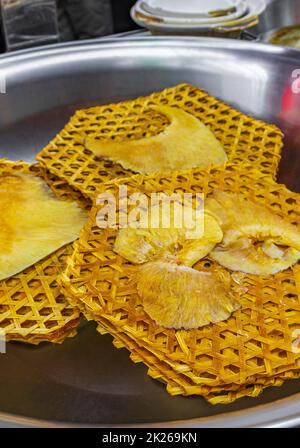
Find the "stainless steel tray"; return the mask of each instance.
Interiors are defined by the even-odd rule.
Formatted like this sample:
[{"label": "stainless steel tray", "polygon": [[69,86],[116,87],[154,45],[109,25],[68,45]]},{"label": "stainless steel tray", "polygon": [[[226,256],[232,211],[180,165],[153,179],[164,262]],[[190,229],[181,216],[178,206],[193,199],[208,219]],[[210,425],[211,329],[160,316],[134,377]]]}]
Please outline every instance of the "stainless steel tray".
[{"label": "stainless steel tray", "polygon": [[258,24],[253,31],[257,34],[262,34],[273,29],[274,29],[300,24],[300,17],[299,0],[271,0],[263,14],[260,16],[260,20]]},{"label": "stainless steel tray", "polygon": [[[246,112],[267,121],[279,124],[286,133],[286,143],[279,178],[291,188],[300,192],[300,125],[300,93],[292,93],[296,86],[292,71],[300,67],[300,51],[240,41],[200,38],[141,38],[94,41],[52,46],[10,54],[0,58],[0,76],[6,79],[6,94],[0,94],[0,156],[33,161],[36,152],[60,130],[74,110],[79,107],[131,98],[183,82],[193,83]],[[0,419],[3,425],[87,425],[140,424],[194,426],[292,426],[300,423],[300,381],[287,381],[283,387],[267,389],[258,399],[245,398],[227,406],[212,406],[200,398],[169,397],[163,385],[147,377],[145,366],[132,364],[125,350],[115,350],[111,344],[111,337],[97,335],[93,324],[83,324],[77,337],[59,346],[44,344],[36,348],[15,343],[8,344],[7,353],[0,355]]]}]

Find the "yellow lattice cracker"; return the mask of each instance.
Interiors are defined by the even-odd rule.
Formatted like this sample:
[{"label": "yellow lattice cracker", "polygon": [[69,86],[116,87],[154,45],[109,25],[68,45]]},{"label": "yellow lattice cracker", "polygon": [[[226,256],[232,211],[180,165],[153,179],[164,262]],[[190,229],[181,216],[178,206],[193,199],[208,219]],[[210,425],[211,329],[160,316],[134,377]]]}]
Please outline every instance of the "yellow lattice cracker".
[{"label": "yellow lattice cracker", "polygon": [[78,191],[72,188],[67,182],[63,180],[51,173],[47,170],[40,164],[38,163],[30,166],[30,171],[43,178],[55,194],[58,197],[65,200],[71,200],[75,201],[83,208],[87,209],[87,210],[91,208],[91,200],[85,197]]},{"label": "yellow lattice cracker", "polygon": [[[167,330],[156,325],[145,313],[139,299],[133,279],[136,267],[112,251],[117,229],[100,230],[94,223],[98,208],[94,205],[88,223],[82,232],[63,279],[64,289],[73,302],[79,305],[88,317],[109,322],[115,329],[115,336],[125,335],[150,352],[157,354],[177,374],[184,375],[194,386],[216,388],[230,386],[234,384],[247,389],[259,382],[278,382],[287,377],[298,376],[300,354],[293,351],[293,333],[300,328],[300,265],[268,277],[245,275],[242,283],[249,289],[240,299],[242,308],[233,314],[227,321],[195,330],[183,331]],[[224,167],[173,173],[168,175],[138,176],[106,183],[105,191],[117,194],[118,186],[126,184],[129,194],[139,191],[149,194],[160,191],[171,193],[175,191],[192,192],[203,192],[205,196],[216,189],[232,192],[238,192],[245,197],[262,204],[290,222],[299,225],[300,207],[300,197],[272,181],[269,176],[249,166],[239,166],[228,164]],[[212,261],[207,259],[197,264],[197,268],[211,269]],[[259,388],[255,385],[255,394]]]},{"label": "yellow lattice cracker", "polygon": [[[66,337],[75,335],[79,319],[79,311],[70,305],[60,291],[57,284],[57,277],[63,269],[67,258],[73,251],[73,244],[68,244],[20,273],[0,282],[0,329],[5,332],[6,341],[15,340],[36,344],[43,341],[62,342]],[[45,178],[49,185],[57,196],[66,199],[78,200],[82,207],[86,202],[77,193],[72,193],[68,185],[63,188],[61,182],[46,174],[42,168],[36,165],[30,166],[24,162],[10,162],[4,160],[0,162],[0,174],[12,174],[16,172],[35,175]]]},{"label": "yellow lattice cracker", "polygon": [[109,324],[100,319],[97,330],[102,334],[109,333],[115,337],[113,343],[116,348],[127,348],[131,353],[130,357],[134,363],[143,362],[148,368],[148,375],[154,379],[158,380],[166,384],[167,390],[171,395],[201,395],[212,404],[228,404],[234,402],[236,399],[244,397],[256,397],[266,388],[272,386],[281,386],[286,379],[292,379],[299,378],[300,374],[300,370],[291,371],[281,375],[265,378],[254,378],[252,383],[246,384],[242,386],[239,384],[226,385],[217,387],[212,387],[193,384],[182,374],[173,370],[171,366],[166,363],[155,354],[140,346],[123,333],[121,334]]},{"label": "yellow lattice cracker", "polygon": [[84,306],[84,302],[78,302],[70,297],[70,299],[74,306],[78,305],[85,316],[89,320],[95,320],[98,324],[97,330],[102,334],[110,333],[114,338],[113,343],[116,348],[126,348],[131,352],[130,357],[134,363],[143,362],[148,368],[148,375],[154,379],[158,380],[166,384],[168,392],[172,395],[201,395],[208,401],[213,404],[228,404],[238,399],[246,396],[251,397],[257,397],[266,387],[275,386],[281,386],[286,379],[292,379],[299,378],[300,374],[300,360],[298,359],[295,365],[291,366],[291,370],[280,374],[280,370],[274,377],[250,378],[248,383],[244,385],[236,384],[223,385],[211,387],[207,385],[203,386],[200,381],[194,383],[189,376],[186,376],[184,371],[181,366],[177,367],[174,363],[170,363],[162,353],[154,351],[152,347],[146,349],[145,345],[140,345],[141,341],[135,341],[126,334],[118,332],[118,327],[114,327],[112,323],[104,319],[98,315],[93,314]]},{"label": "yellow lattice cracker", "polygon": [[168,123],[162,114],[149,110],[149,106],[162,105],[166,104],[179,107],[200,119],[204,124],[209,126],[215,135],[222,143],[230,161],[234,163],[248,163],[263,172],[275,178],[279,163],[282,144],[282,133],[276,126],[267,124],[241,113],[192,85],[182,84],[145,97],[141,97],[134,100],[86,109],[78,110],[59,134],[38,154],[37,158],[49,171],[65,181],[88,197],[92,197],[99,184],[114,178],[126,177],[132,173],[123,169],[120,165],[107,161],[97,160],[90,151],[86,150],[84,146],[86,137],[98,137],[102,139],[109,139],[113,138],[117,140],[136,139],[157,134],[163,130]]},{"label": "yellow lattice cracker", "polygon": [[91,317],[87,311],[86,317],[97,321],[98,325],[97,330],[102,334],[109,333],[115,337],[113,343],[116,348],[127,348],[131,353],[130,357],[134,363],[143,362],[148,368],[148,375],[154,379],[158,380],[166,384],[167,390],[171,395],[201,395],[208,401],[213,404],[227,404],[245,396],[252,397],[258,396],[266,387],[275,386],[281,386],[285,379],[299,378],[300,370],[287,372],[282,375],[266,378],[253,378],[252,382],[243,386],[239,384],[225,385],[214,387],[205,386],[192,383],[190,379],[184,376],[184,374],[174,370],[172,366],[165,362],[162,355],[149,350],[139,345],[124,333],[119,333],[117,328],[114,328],[111,323],[97,316]]}]

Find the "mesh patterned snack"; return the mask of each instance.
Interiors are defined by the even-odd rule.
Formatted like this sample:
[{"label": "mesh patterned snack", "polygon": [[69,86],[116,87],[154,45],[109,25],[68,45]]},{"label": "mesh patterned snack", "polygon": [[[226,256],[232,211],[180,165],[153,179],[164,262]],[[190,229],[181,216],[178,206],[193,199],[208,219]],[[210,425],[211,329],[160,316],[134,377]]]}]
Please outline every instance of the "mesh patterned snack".
[{"label": "mesh patterned snack", "polygon": [[[168,364],[176,374],[182,375],[193,386],[184,390],[185,394],[196,393],[203,394],[200,387],[223,388],[237,386],[239,390],[250,390],[253,385],[279,384],[284,378],[298,377],[300,365],[300,354],[294,349],[294,331],[300,329],[300,263],[275,275],[264,277],[244,274],[243,283],[247,290],[240,299],[242,307],[226,321],[194,330],[178,330],[166,329],[155,324],[144,311],[132,278],[137,267],[112,251],[118,230],[113,228],[102,230],[97,227],[95,219],[100,206],[93,206],[88,223],[75,246],[75,251],[62,278],[64,289],[72,301],[80,306],[87,316],[100,322],[107,321],[115,330],[114,336],[118,338],[124,335]],[[105,183],[105,191],[117,194],[119,185],[127,186],[129,195],[138,190],[148,195],[154,192],[203,192],[205,196],[217,189],[229,192],[234,192],[263,205],[291,223],[298,225],[300,213],[300,197],[273,181],[270,176],[248,166],[238,166],[234,164],[228,164],[222,167],[148,176],[137,176]],[[195,266],[199,269],[213,269],[215,261],[203,259]],[[210,401],[218,400],[218,395],[209,395]],[[260,387],[255,386],[255,394]]]},{"label": "mesh patterned snack", "polygon": [[[61,342],[67,337],[75,335],[79,319],[79,310],[71,307],[61,292],[57,284],[57,278],[65,266],[67,257],[72,254],[74,244],[68,244],[19,273],[15,275],[0,281],[0,329],[5,335],[6,341],[15,340],[36,344],[43,341]],[[45,172],[41,167],[36,165],[30,166],[24,162],[10,162],[4,160],[0,162],[0,175],[11,175],[17,173],[32,174],[44,178]],[[46,176],[46,181],[57,196],[67,200],[77,200],[82,207],[86,207],[86,201],[76,193],[72,193],[68,186],[63,188],[62,183],[51,176]]]},{"label": "mesh patterned snack", "polygon": [[266,388],[272,386],[281,386],[286,379],[292,379],[299,378],[300,374],[300,362],[292,366],[290,371],[279,373],[273,377],[253,377],[249,383],[242,386],[239,384],[234,384],[215,386],[211,386],[200,384],[198,377],[194,384],[191,378],[185,375],[182,366],[178,366],[166,359],[164,354],[156,351],[151,347],[146,348],[140,340],[136,341],[132,339],[125,333],[119,331],[118,326],[114,327],[113,323],[104,319],[98,314],[93,314],[83,303],[79,303],[75,300],[69,299],[74,306],[79,305],[86,318],[98,322],[97,330],[102,334],[110,333],[114,338],[113,343],[116,348],[125,348],[130,351],[130,357],[132,361],[136,363],[143,362],[148,368],[148,375],[154,379],[158,380],[166,384],[167,390],[171,395],[201,395],[208,401],[213,404],[229,404],[242,397],[256,397]]},{"label": "mesh patterned snack", "polygon": [[92,152],[85,149],[85,139],[95,137],[103,139],[115,139],[116,141],[133,140],[158,134],[166,128],[167,124],[166,117],[148,108],[160,105],[176,106],[193,115],[210,128],[223,146],[231,163],[246,163],[275,178],[278,167],[282,145],[282,132],[275,126],[253,118],[242,113],[211,96],[206,92],[188,84],[182,84],[147,96],[124,102],[78,110],[59,134],[37,155],[37,159],[52,173],[65,181],[90,199],[101,183],[117,178],[126,177],[133,173],[124,169],[121,165],[95,158]]},{"label": "mesh patterned snack", "polygon": [[280,387],[286,379],[292,379],[299,378],[300,370],[296,370],[288,371],[281,375],[264,378],[253,378],[252,383],[242,386],[238,384],[222,385],[218,387],[212,387],[194,384],[180,372],[173,370],[172,366],[166,363],[164,357],[146,349],[139,345],[125,334],[121,333],[109,323],[98,317],[94,317],[94,321],[98,319],[98,326],[97,330],[102,334],[109,333],[114,336],[113,345],[119,349],[124,348],[130,351],[130,357],[133,362],[137,363],[142,362],[148,367],[148,375],[152,378],[166,384],[167,391],[173,396],[180,395],[201,395],[212,404],[228,404],[234,402],[236,399],[244,397],[256,397],[266,388],[272,386]]},{"label": "mesh patterned snack", "polygon": [[160,105],[149,109],[160,113],[168,119],[168,124],[163,131],[155,135],[133,140],[119,141],[112,139],[103,139],[98,135],[94,137],[87,136],[85,140],[85,145],[86,149],[91,150],[93,154],[99,158],[110,160],[114,163],[118,163],[125,169],[136,173],[145,174],[175,170],[191,169],[197,167],[203,167],[225,163],[228,159],[223,147],[211,130],[192,114],[185,112],[182,108]]},{"label": "mesh patterned snack", "polygon": [[[166,361],[164,354],[154,351],[152,347],[148,350],[145,346],[140,345],[141,341],[136,341],[130,338],[128,334],[122,333],[110,322],[97,315],[93,315],[81,302],[81,307],[82,311],[89,320],[94,320],[98,322],[97,330],[102,334],[110,333],[114,338],[113,343],[116,348],[125,348],[130,351],[130,357],[133,362],[137,363],[142,362],[148,367],[148,375],[154,379],[158,380],[166,384],[167,390],[171,395],[201,395],[208,401],[213,404],[229,404],[242,397],[257,397],[266,387],[275,386],[281,386],[286,379],[292,379],[299,378],[300,373],[299,366],[293,366],[293,370],[271,377],[253,378],[250,383],[243,386],[239,384],[231,384],[212,387],[205,385],[193,383],[190,378],[185,376],[183,372],[179,369],[174,369],[173,365]],[[77,303],[75,298],[74,303]]]}]

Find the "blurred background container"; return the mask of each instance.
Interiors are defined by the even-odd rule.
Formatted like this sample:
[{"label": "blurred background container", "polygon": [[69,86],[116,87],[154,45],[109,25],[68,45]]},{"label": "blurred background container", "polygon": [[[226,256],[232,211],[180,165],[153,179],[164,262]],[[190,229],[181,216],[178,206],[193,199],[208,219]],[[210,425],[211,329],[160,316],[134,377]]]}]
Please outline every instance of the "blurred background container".
[{"label": "blurred background container", "polygon": [[258,33],[262,33],[270,30],[297,24],[300,24],[300,0],[269,0],[268,5],[265,11],[262,15],[258,24],[255,29]]},{"label": "blurred background container", "polygon": [[250,28],[258,23],[260,16],[266,8],[266,0],[189,0],[187,3],[180,0],[138,0],[131,10],[131,15],[134,21],[139,25],[149,30],[154,34],[190,35],[203,36],[226,37],[240,37],[241,31]]},{"label": "blurred background container", "polygon": [[59,38],[57,21],[56,0],[1,0],[1,10],[2,14],[3,32],[7,51],[39,45],[57,42]]},{"label": "blurred background container", "polygon": [[[0,0],[1,9],[0,34],[0,52],[9,51],[61,41],[60,42],[101,37],[117,33],[129,33],[140,29],[141,22],[136,23],[131,19],[130,10],[135,11],[138,1],[134,0]],[[266,32],[287,26],[300,24],[300,0],[266,0],[267,8],[259,17],[259,23],[248,30],[255,38],[259,36],[258,40],[265,40]],[[231,33],[226,30],[226,37],[243,37],[239,31]],[[241,0],[242,3],[246,1],[250,4],[258,0]]]},{"label": "blurred background container", "polygon": [[86,39],[104,36],[115,33],[126,32],[139,28],[132,20],[130,16],[130,9],[135,4],[135,0],[0,0],[2,20],[0,24],[0,51],[8,51],[62,41],[68,41],[80,39]]}]

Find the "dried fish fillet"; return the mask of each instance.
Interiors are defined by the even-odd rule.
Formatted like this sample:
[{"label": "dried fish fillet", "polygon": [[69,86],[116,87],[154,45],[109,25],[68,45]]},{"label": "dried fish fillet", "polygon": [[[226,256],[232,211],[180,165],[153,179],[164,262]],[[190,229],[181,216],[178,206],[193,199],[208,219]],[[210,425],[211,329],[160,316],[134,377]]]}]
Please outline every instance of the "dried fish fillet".
[{"label": "dried fish fillet", "polygon": [[233,291],[231,276],[224,270],[220,270],[208,272],[201,272],[186,266],[159,261],[147,263],[139,267],[137,275],[137,290],[145,310],[156,323],[166,328],[185,329],[193,329],[225,320],[240,307]]},{"label": "dried fish fillet", "polygon": [[209,128],[202,123],[199,119],[181,109],[173,107],[160,105],[152,109],[163,114],[169,119],[170,123],[163,132],[157,135],[136,140],[130,140],[121,142],[112,140],[101,140],[96,138],[88,137],[85,142],[85,147],[90,150],[97,156],[120,164],[126,169],[145,174],[162,171],[187,169],[195,167],[202,167],[220,164],[227,161],[227,156],[221,144],[216,138]]},{"label": "dried fish fillet", "polygon": [[[174,217],[172,212],[171,214],[169,228],[162,228],[162,222],[158,228],[131,228],[131,227],[120,229],[114,244],[114,251],[133,263],[139,264],[144,263],[157,258],[165,258],[169,256],[173,257],[178,262],[192,267],[196,262],[204,257],[222,240],[223,234],[221,229],[216,219],[208,213],[199,213],[192,222],[193,218],[191,214],[187,214],[190,219],[185,219],[183,228],[174,228]],[[194,224],[195,229],[198,223],[201,230],[198,237],[194,238],[189,238],[189,232]],[[161,214],[161,222],[165,218]]]},{"label": "dried fish fillet", "polygon": [[211,253],[211,257],[228,269],[258,275],[271,275],[288,268],[297,262],[300,258],[300,233],[297,227],[287,222],[261,205],[245,199],[238,194],[216,191],[206,201],[206,208],[220,219],[224,236],[221,244],[217,245]]},{"label": "dried fish fillet", "polygon": [[63,201],[56,198],[46,184],[38,177],[21,173],[0,176],[0,207],[1,211],[0,226],[0,280],[7,278],[25,269],[66,244],[71,242],[79,236],[79,232],[86,220],[86,214],[75,202]]}]

